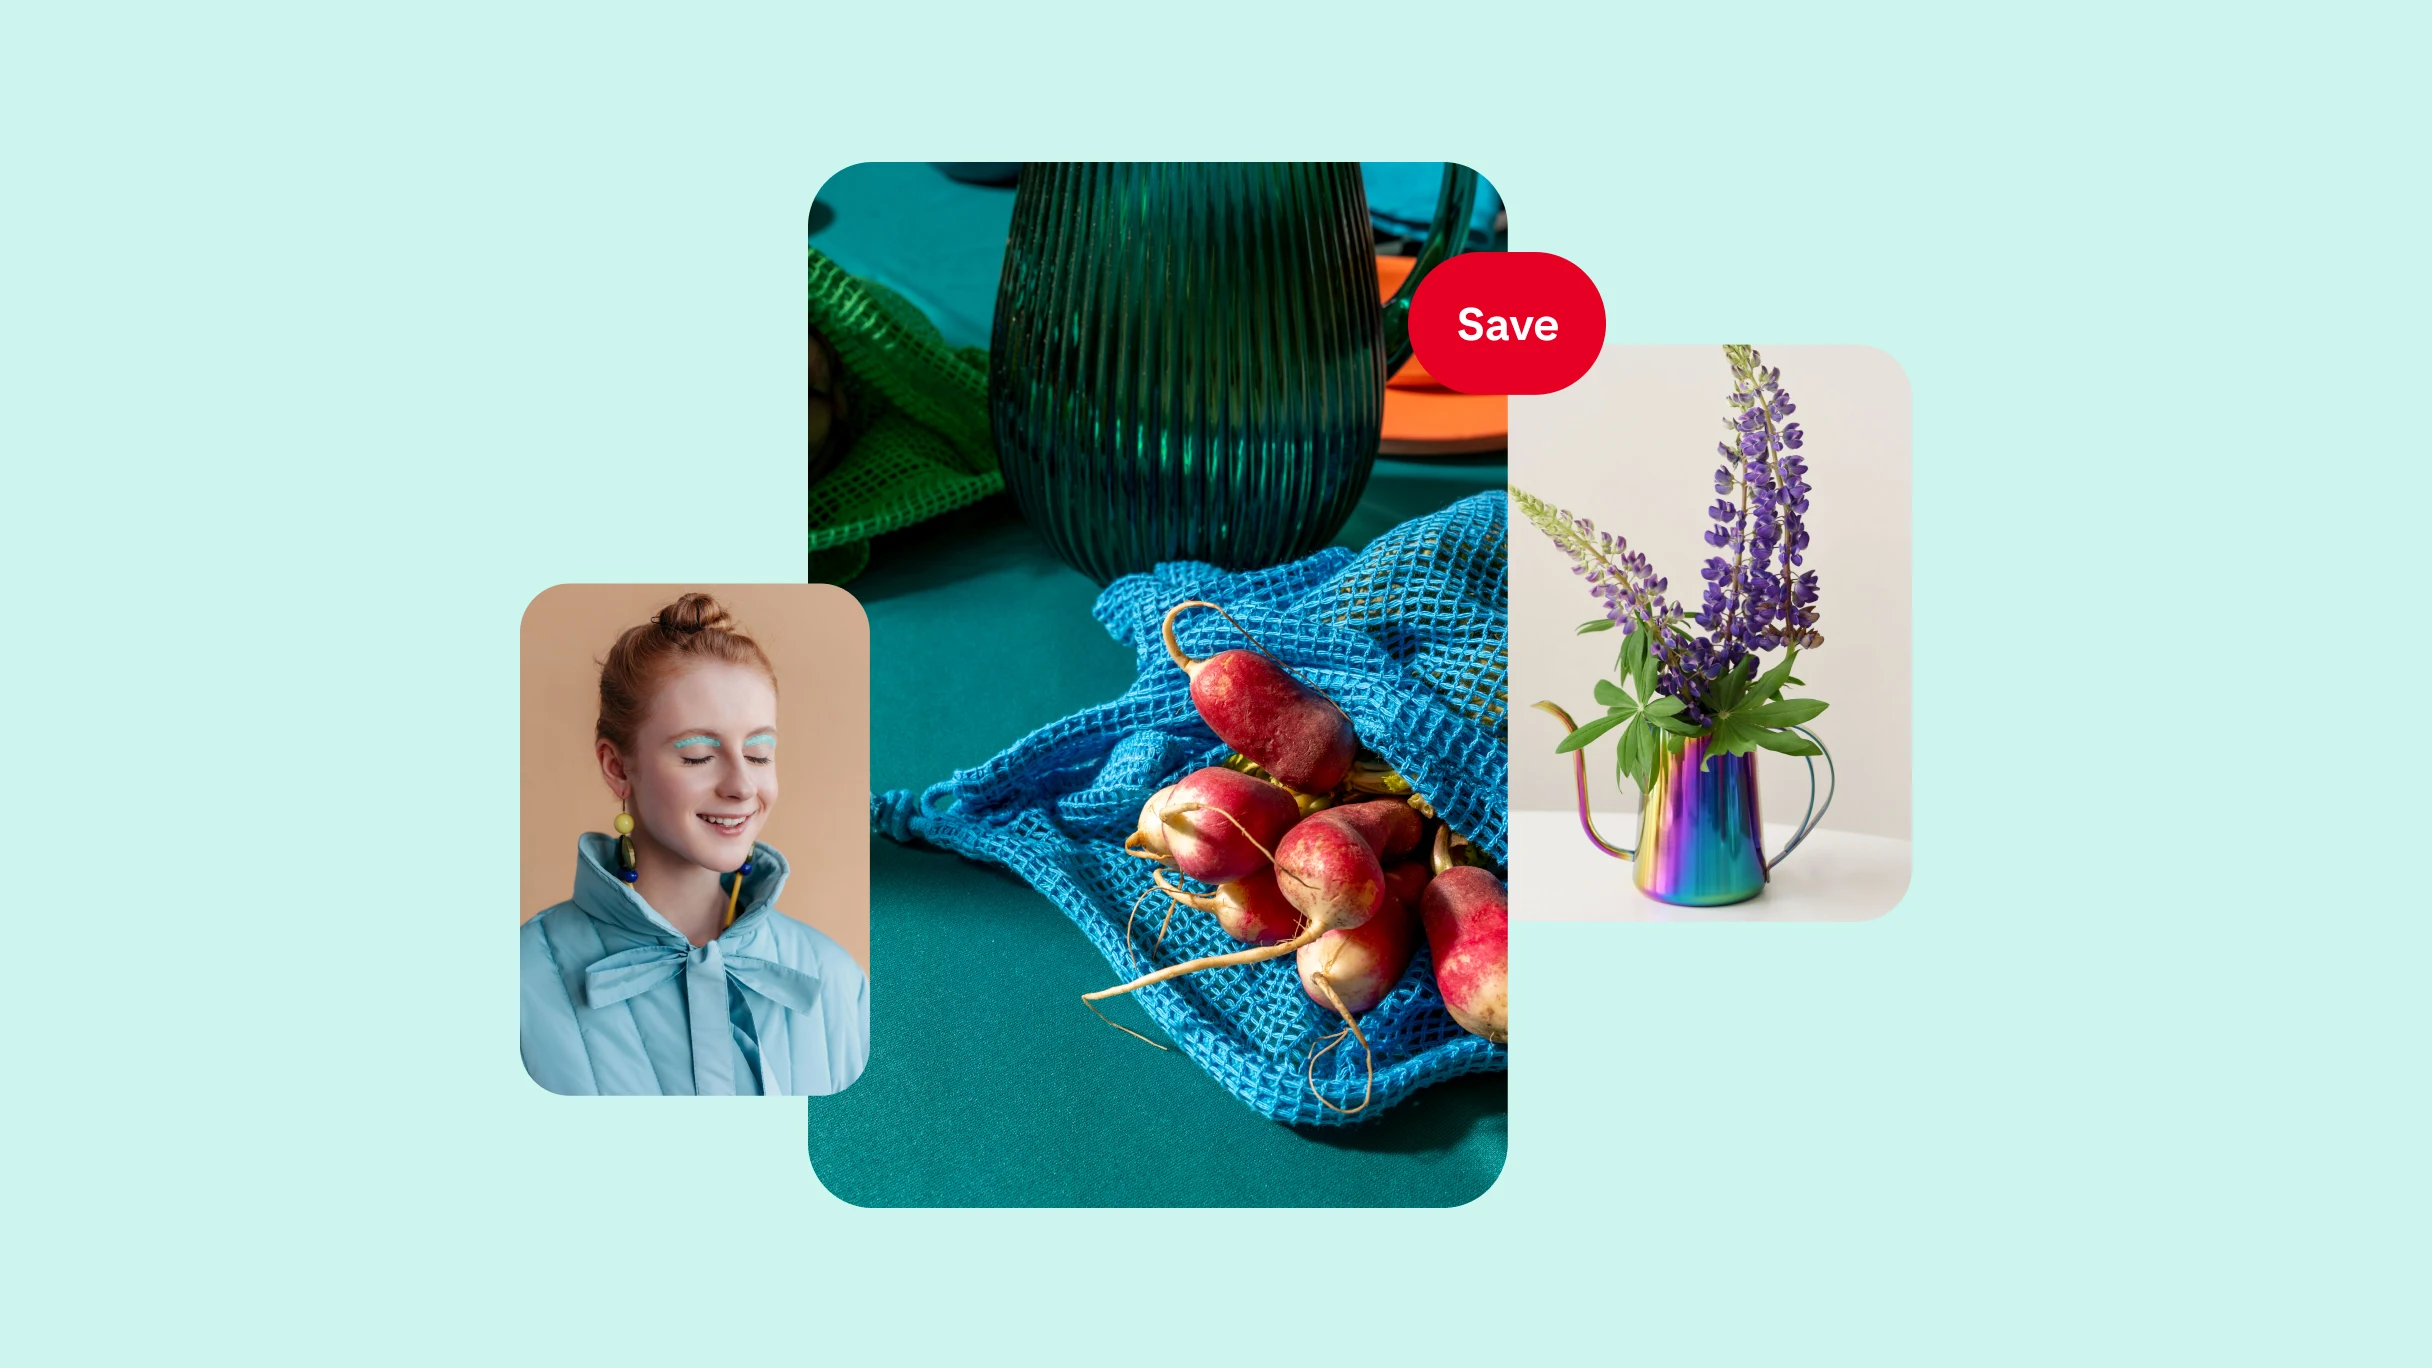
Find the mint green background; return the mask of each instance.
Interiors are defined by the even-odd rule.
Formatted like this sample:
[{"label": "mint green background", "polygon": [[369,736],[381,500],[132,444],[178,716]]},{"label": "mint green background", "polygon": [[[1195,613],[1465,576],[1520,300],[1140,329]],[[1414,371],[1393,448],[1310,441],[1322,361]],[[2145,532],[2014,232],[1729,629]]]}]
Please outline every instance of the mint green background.
[{"label": "mint green background", "polygon": [[[2422,300],[2418,11],[2317,6],[2266,21],[2212,7],[1731,12],[1713,19],[1465,6],[1336,17],[1292,6],[1066,16],[1026,6],[878,27],[870,9],[504,16],[432,5],[358,21],[310,9],[8,21],[5,366],[8,784],[7,1323],[31,1357],[430,1358],[1034,1354],[1236,1363],[1252,1341],[1344,1358],[1687,1363],[2394,1362],[2423,1356],[2425,925],[2412,699],[2420,600],[2402,502],[2418,463]],[[516,619],[531,594],[561,580],[789,579],[800,572],[799,235],[812,190],[852,160],[1024,154],[1457,158],[1494,176],[1530,248],[1566,253],[1603,285],[1616,341],[1868,341],[1904,362],[1916,392],[1916,872],[1899,914],[1855,927],[1517,926],[1523,1053],[1502,1180],[1467,1208],[1363,1213],[853,1210],[804,1171],[804,1103],[566,1101],[531,1087],[512,1050]]]}]

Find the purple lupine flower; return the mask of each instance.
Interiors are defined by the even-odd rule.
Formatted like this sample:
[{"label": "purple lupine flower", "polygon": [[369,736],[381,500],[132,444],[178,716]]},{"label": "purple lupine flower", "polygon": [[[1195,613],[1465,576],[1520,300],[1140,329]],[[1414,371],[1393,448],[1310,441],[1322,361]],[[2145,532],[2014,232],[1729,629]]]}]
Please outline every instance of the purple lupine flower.
[{"label": "purple lupine flower", "polygon": [[1606,606],[1606,616],[1627,630],[1652,623],[1668,621],[1680,611],[1664,597],[1669,585],[1643,553],[1630,549],[1625,538],[1597,530],[1589,519],[1573,517],[1567,510],[1555,509],[1515,489],[1514,496],[1533,522],[1548,533],[1573,561],[1572,570]]},{"label": "purple lupine flower", "polygon": [[1779,368],[1764,368],[1752,348],[1729,348],[1737,386],[1734,403],[1748,400],[1738,422],[1741,430],[1764,433],[1765,456],[1750,455],[1748,475],[1758,523],[1749,548],[1765,572],[1753,580],[1752,608],[1765,625],[1756,639],[1762,648],[1817,642],[1814,574],[1799,572],[1810,539],[1803,520],[1810,507],[1811,486],[1807,483],[1803,427],[1787,420],[1798,411],[1790,393],[1781,387]]},{"label": "purple lupine flower", "polygon": [[1718,490],[1735,471],[1742,512],[1726,537],[1708,536],[1709,544],[1730,549],[1732,558],[1708,561],[1707,588],[1696,622],[1706,630],[1710,653],[1693,653],[1693,662],[1718,676],[1749,655],[1815,639],[1813,574],[1798,575],[1809,540],[1804,524],[1810,493],[1804,460],[1796,454],[1804,445],[1804,429],[1788,420],[1797,410],[1791,395],[1781,387],[1779,369],[1765,367],[1752,347],[1726,348],[1735,383],[1728,397],[1736,415],[1727,421],[1737,448],[1723,448],[1728,467],[1716,472]]},{"label": "purple lupine flower", "polygon": [[1811,496],[1801,425],[1787,420],[1798,411],[1776,368],[1767,368],[1751,346],[1725,348],[1733,376],[1728,441],[1718,442],[1705,542],[1718,553],[1703,562],[1698,607],[1693,615],[1667,596],[1669,583],[1625,540],[1514,490],[1523,510],[1564,548],[1611,620],[1627,632],[1655,629],[1658,690],[1683,702],[1682,720],[1703,727],[1713,720],[1705,704],[1715,681],[1744,661],[1776,648],[1820,646],[1817,575],[1804,567]]}]

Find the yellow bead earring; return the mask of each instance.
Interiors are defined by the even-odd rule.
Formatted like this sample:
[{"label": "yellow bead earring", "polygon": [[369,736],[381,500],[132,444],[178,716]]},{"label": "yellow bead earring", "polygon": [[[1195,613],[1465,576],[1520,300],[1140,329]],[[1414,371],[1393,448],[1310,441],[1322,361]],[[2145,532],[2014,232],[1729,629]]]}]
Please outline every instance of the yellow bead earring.
[{"label": "yellow bead earring", "polygon": [[629,885],[639,880],[636,853],[631,834],[634,829],[634,821],[629,812],[621,811],[614,820],[614,828],[617,832],[618,876]]},{"label": "yellow bead earring", "polygon": [[747,859],[734,873],[730,893],[729,905],[725,917],[724,926],[731,927],[736,918],[739,902],[740,888],[745,876],[753,872],[753,863]]}]

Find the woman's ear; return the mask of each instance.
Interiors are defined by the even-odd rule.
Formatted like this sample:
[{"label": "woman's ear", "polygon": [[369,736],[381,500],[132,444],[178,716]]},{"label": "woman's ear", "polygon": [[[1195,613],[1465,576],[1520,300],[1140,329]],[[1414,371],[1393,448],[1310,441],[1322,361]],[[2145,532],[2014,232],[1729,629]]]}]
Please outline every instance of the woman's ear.
[{"label": "woman's ear", "polygon": [[606,785],[621,804],[628,802],[631,794],[631,780],[626,768],[624,759],[611,741],[601,737],[596,744],[596,751]]}]

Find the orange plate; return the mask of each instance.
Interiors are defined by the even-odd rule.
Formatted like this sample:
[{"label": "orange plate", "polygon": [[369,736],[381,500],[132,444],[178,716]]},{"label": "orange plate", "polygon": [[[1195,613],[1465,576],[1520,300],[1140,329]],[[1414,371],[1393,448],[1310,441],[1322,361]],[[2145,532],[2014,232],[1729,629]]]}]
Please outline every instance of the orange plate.
[{"label": "orange plate", "polygon": [[[1508,401],[1506,396],[1461,394],[1438,386],[1414,357],[1388,381],[1379,454],[1404,457],[1464,454],[1504,449],[1508,443]],[[1380,299],[1390,298],[1414,265],[1412,257],[1377,257]]]}]

